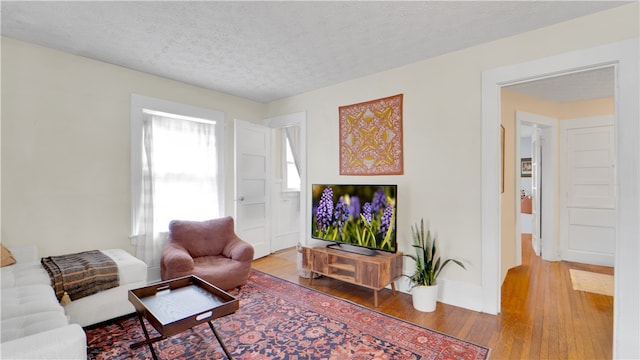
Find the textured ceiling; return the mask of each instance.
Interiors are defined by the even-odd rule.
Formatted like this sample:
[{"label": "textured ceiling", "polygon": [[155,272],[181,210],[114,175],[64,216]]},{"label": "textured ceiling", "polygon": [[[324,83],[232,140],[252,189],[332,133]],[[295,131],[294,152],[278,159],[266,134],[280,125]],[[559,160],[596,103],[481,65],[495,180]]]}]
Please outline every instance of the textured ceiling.
[{"label": "textured ceiling", "polygon": [[612,97],[615,95],[615,71],[613,66],[608,67],[583,71],[519,84],[506,87],[507,89],[546,100],[558,103],[567,103],[601,98]]},{"label": "textured ceiling", "polygon": [[471,46],[535,29],[618,6],[629,2],[597,1],[492,1],[326,2],[281,2],[141,1],[137,2],[99,1],[78,2],[74,1],[50,2],[2,1],[1,26],[2,35],[199,86],[265,103],[407,64]]}]

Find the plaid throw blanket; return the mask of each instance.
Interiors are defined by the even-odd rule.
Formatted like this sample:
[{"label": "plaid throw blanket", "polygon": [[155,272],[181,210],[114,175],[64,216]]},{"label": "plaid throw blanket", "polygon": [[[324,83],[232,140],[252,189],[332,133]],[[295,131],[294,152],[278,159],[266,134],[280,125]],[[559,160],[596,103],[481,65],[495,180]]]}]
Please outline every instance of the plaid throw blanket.
[{"label": "plaid throw blanket", "polygon": [[69,300],[76,300],[96,293],[100,291],[105,290],[119,286],[119,281],[117,265],[112,259],[101,252],[97,250],[92,250],[75,254],[47,257],[41,259],[42,264],[49,274],[52,286],[59,301],[63,304]]}]

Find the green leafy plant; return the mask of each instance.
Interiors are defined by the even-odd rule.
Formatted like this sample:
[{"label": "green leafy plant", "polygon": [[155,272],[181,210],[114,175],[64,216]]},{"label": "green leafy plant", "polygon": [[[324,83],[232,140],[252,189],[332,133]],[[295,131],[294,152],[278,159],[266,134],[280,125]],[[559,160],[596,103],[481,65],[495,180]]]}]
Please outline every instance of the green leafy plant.
[{"label": "green leafy plant", "polygon": [[437,278],[446,265],[452,262],[466,270],[464,264],[458,260],[452,259],[447,259],[441,263],[441,258],[437,256],[436,239],[431,237],[430,231],[427,230],[425,237],[424,221],[421,219],[420,225],[412,226],[413,245],[416,253],[415,255],[408,254],[404,255],[415,261],[416,267],[414,274],[409,277],[413,283],[412,287],[417,286],[430,286],[435,284]]}]

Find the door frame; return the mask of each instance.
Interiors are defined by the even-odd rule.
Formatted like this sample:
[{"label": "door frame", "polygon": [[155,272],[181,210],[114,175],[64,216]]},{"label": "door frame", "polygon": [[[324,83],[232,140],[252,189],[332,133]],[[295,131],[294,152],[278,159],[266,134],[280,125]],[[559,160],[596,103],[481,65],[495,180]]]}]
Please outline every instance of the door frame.
[{"label": "door frame", "polygon": [[[300,204],[300,217],[299,221],[300,237],[299,241],[302,245],[306,245],[307,234],[310,234],[307,231],[306,211],[307,207],[307,136],[307,120],[306,111],[272,117],[264,120],[263,123],[268,127],[272,129],[278,129],[290,126],[300,126],[300,159],[301,163],[300,180],[301,181],[299,198]],[[273,177],[273,171],[270,171],[271,177]],[[272,178],[272,184],[274,179]]]},{"label": "door frame", "polygon": [[616,65],[616,147],[618,211],[616,218],[616,234],[613,353],[614,358],[640,358],[640,345],[637,340],[640,336],[640,310],[637,305],[640,301],[640,282],[636,276],[640,271],[640,263],[636,260],[640,255],[640,225],[637,221],[640,215],[640,147],[637,143],[640,134],[638,97],[640,93],[638,81],[639,72],[638,37],[592,48],[575,51],[529,62],[484,71],[482,75],[482,152],[481,197],[482,239],[482,311],[493,314],[500,313],[501,290],[500,255],[501,244],[500,231],[500,145],[499,138],[500,90],[502,86],[603,66]]},{"label": "door frame", "polygon": [[[515,141],[517,154],[520,155],[520,143],[521,125],[537,125],[541,127],[545,144],[545,149],[542,155],[544,167],[542,186],[543,207],[539,210],[542,214],[543,232],[546,236],[542,238],[542,247],[546,249],[541,255],[543,259],[551,261],[559,260],[559,243],[557,235],[558,223],[557,209],[558,197],[558,131],[558,120],[547,116],[521,111],[516,111]],[[516,265],[522,265],[521,230],[520,217],[516,215]],[[520,157],[516,155],[515,173],[516,184],[520,185]],[[516,201],[516,214],[520,214],[520,203]],[[516,191],[516,199],[521,195],[517,186]]]}]

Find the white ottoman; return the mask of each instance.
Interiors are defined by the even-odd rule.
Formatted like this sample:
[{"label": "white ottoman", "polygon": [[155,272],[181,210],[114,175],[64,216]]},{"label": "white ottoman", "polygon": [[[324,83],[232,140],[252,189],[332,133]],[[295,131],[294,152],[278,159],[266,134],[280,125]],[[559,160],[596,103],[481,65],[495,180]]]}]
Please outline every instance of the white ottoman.
[{"label": "white ottoman", "polygon": [[135,312],[135,309],[128,299],[128,290],[144,286],[146,285],[147,273],[147,264],[125,251],[121,249],[109,249],[100,251],[112,258],[118,267],[119,279],[119,286],[115,288],[110,289],[76,300],[64,305],[64,310],[69,317],[71,323],[76,323],[84,327],[98,323]]}]

